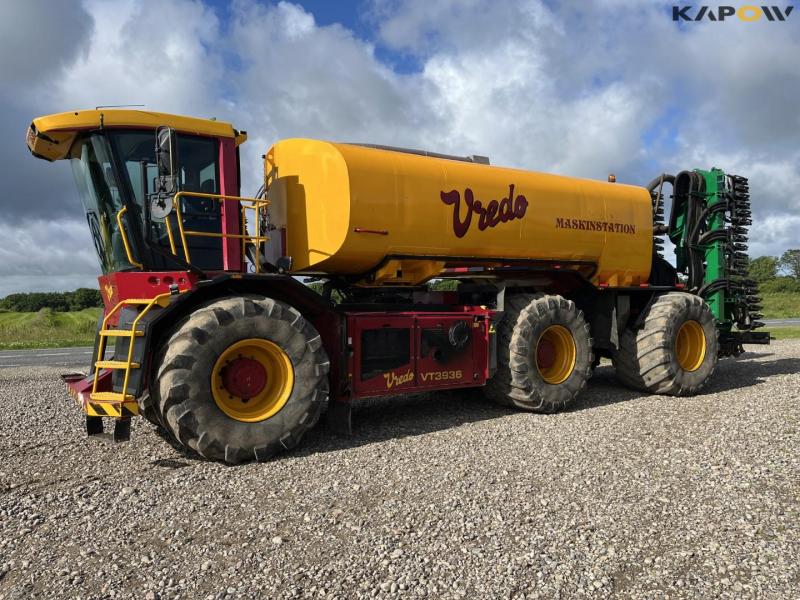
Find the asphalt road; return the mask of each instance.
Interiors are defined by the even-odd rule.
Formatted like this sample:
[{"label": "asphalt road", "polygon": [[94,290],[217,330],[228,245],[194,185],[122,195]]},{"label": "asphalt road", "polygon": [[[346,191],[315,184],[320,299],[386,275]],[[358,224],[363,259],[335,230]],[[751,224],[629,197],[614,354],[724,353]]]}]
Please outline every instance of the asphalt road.
[{"label": "asphalt road", "polygon": [[73,347],[71,348],[59,348],[0,351],[0,368],[7,367],[40,366],[55,366],[70,367],[82,370],[87,370],[91,359],[92,347]]},{"label": "asphalt road", "polygon": [[767,327],[774,326],[800,326],[800,318],[790,318],[786,319],[767,319],[763,320],[763,321]]}]

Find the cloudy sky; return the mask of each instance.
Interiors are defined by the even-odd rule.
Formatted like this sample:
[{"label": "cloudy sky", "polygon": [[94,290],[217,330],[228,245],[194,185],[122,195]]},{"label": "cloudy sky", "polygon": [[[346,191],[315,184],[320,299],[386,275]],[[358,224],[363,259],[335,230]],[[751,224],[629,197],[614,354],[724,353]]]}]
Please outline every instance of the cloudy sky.
[{"label": "cloudy sky", "polygon": [[3,0],[0,4],[0,152],[6,189],[0,197],[0,297],[15,291],[68,289],[96,285],[97,263],[67,163],[52,164],[32,158],[24,146],[24,133],[33,116],[100,105],[143,104],[153,110],[228,120],[251,135],[243,150],[244,193],[254,193],[259,184],[260,156],[278,138],[302,136],[416,147],[449,153],[489,155],[495,164],[601,179],[613,171],[621,182],[643,184],[660,172],[714,166],[750,177],[754,209],[751,255],[776,254],[800,244],[800,9],[785,22],[673,23],[669,4],[650,0],[532,0],[501,2],[490,0],[380,0],[281,2],[250,0]]}]

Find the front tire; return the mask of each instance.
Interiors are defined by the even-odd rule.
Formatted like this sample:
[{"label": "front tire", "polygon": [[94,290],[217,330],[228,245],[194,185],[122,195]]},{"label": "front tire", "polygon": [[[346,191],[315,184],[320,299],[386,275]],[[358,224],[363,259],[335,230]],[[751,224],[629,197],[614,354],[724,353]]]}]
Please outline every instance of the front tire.
[{"label": "front tire", "polygon": [[498,326],[498,369],[493,378],[488,381],[484,389],[486,395],[499,404],[535,412],[550,413],[563,409],[573,403],[590,376],[593,359],[590,332],[581,312],[573,302],[557,295],[515,294],[507,300],[503,319]]},{"label": "front tire", "polygon": [[699,296],[682,292],[671,292],[658,297],[651,305],[644,317],[642,328],[635,331],[627,329],[620,338],[618,351],[613,355],[613,363],[619,379],[626,385],[637,390],[658,394],[685,396],[696,394],[707,382],[715,370],[719,352],[718,334],[714,317],[706,303]]},{"label": "front tire", "polygon": [[282,302],[260,296],[246,296],[216,300],[196,310],[184,320],[166,342],[156,373],[152,400],[161,423],[184,446],[209,459],[235,464],[250,460],[266,460],[281,450],[294,447],[306,431],[316,423],[328,397],[328,359],[317,331],[297,310]]}]

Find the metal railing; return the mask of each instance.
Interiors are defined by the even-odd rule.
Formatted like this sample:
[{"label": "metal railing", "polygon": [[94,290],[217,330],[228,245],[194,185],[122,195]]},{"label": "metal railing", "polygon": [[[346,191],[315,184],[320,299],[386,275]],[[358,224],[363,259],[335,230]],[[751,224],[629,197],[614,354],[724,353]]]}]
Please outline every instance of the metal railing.
[{"label": "metal railing", "polygon": [[[190,249],[186,238],[193,237],[206,237],[241,240],[242,260],[247,258],[247,244],[251,242],[255,247],[253,264],[255,273],[261,273],[261,262],[258,258],[262,253],[263,246],[269,239],[261,225],[262,218],[266,217],[266,209],[270,203],[268,199],[262,199],[236,196],[185,191],[180,191],[173,198],[173,202],[178,230],[177,239],[169,215],[164,222],[172,254],[178,256],[180,251],[187,263],[191,263]],[[185,227],[182,205],[183,201],[193,199],[209,199],[223,203],[227,201],[238,201],[240,234],[209,232],[190,230]],[[142,270],[143,264],[134,258],[123,221],[128,209],[124,207],[117,213],[116,218],[125,252],[129,263]],[[254,233],[248,233],[247,211],[253,211],[253,219]]]},{"label": "metal railing", "polygon": [[[207,237],[224,239],[237,239],[241,241],[243,259],[247,256],[246,249],[248,243],[252,243],[255,247],[255,257],[261,256],[262,247],[269,239],[265,232],[261,231],[261,220],[266,214],[266,209],[269,204],[269,200],[263,199],[217,194],[212,194],[184,191],[176,193],[173,200],[180,238],[181,249],[187,263],[191,263],[189,247],[186,237]],[[239,204],[240,234],[207,232],[189,230],[185,228],[182,210],[182,203],[183,199],[211,199],[223,203],[229,200],[236,200]],[[168,218],[165,222],[172,252],[176,255],[178,254],[172,227]],[[251,209],[253,213],[254,233],[250,234],[247,230],[247,212]],[[253,260],[255,272],[260,273],[260,260]]]},{"label": "metal railing", "polygon": [[[149,299],[139,299],[131,298],[120,301],[104,316],[101,327],[98,333],[99,338],[95,364],[95,371],[90,400],[112,406],[114,410],[113,416],[122,416],[122,408],[132,404],[129,410],[138,414],[134,396],[127,392],[131,369],[140,369],[141,365],[133,361],[135,337],[140,337],[145,334],[137,328],[142,318],[156,305],[165,307],[169,304],[172,293],[166,292]],[[120,392],[98,392],[98,383],[100,379],[101,369],[120,370],[125,371]],[[109,323],[112,317],[121,309],[130,306],[142,306],[143,308],[132,322],[129,329],[110,328]],[[107,341],[109,337],[120,338],[128,338],[128,347],[127,356],[122,360],[105,360]]]},{"label": "metal railing", "polygon": [[117,214],[116,218],[121,237],[128,262],[132,265],[142,269],[143,267],[142,263],[135,260],[130,245],[123,222],[123,217],[127,214],[128,208],[124,206]]}]

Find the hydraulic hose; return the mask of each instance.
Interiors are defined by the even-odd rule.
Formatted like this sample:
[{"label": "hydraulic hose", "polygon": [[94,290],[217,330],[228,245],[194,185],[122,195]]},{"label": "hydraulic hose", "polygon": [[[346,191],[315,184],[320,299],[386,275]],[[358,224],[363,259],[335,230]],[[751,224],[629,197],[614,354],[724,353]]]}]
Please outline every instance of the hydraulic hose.
[{"label": "hydraulic hose", "polygon": [[658,186],[663,186],[663,182],[671,183],[669,184],[674,185],[675,180],[675,176],[667,173],[663,173],[657,177],[647,184],[646,189],[651,192]]}]

